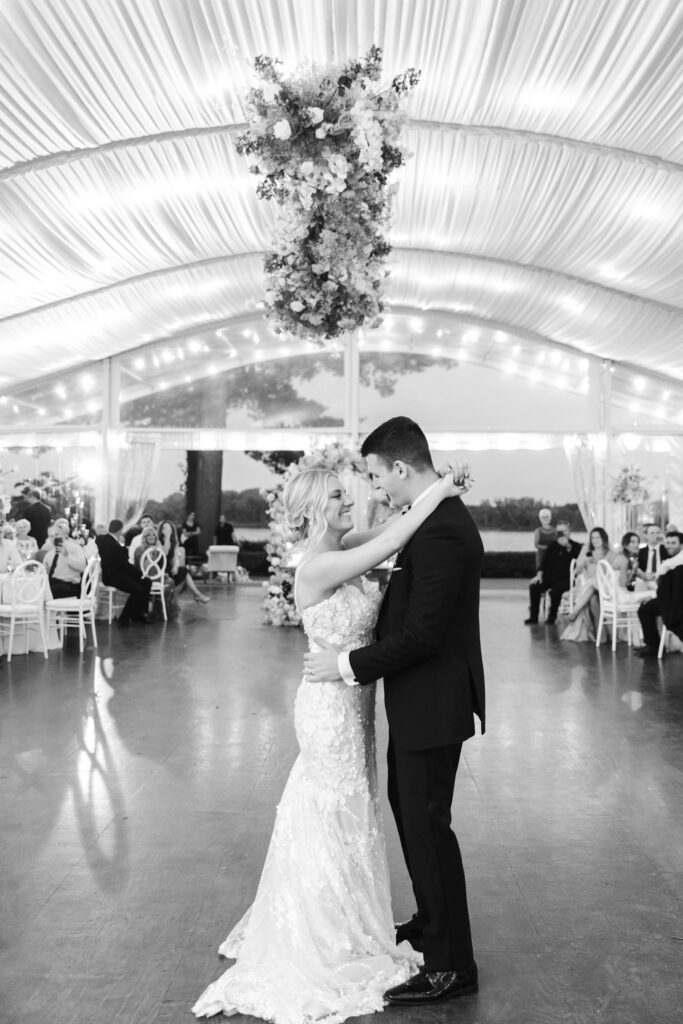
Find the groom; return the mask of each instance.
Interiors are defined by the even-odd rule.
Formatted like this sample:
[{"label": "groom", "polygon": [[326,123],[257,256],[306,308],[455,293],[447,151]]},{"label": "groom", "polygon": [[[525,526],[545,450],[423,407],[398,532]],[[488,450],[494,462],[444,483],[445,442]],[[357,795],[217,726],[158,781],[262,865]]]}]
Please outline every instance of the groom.
[{"label": "groom", "polygon": [[[454,784],[463,741],[474,735],[474,713],[479,716],[484,731],[484,680],[480,644],[478,609],[483,548],[479,533],[460,497],[443,501],[399,554],[379,613],[376,643],[344,654],[328,650],[305,655],[306,678],[313,683],[341,679],[349,685],[362,685],[383,677],[390,737],[388,753],[389,797],[417,903],[417,914],[397,929],[397,942],[406,939],[424,954],[424,968],[413,979],[386,992],[388,1002],[395,1005],[427,1005],[476,991],[478,975],[472,945],[463,865],[457,840],[450,826]],[[373,486],[386,492],[394,506],[415,505],[438,480],[425,436],[417,424],[406,417],[394,417],[373,430],[361,447]]]}]

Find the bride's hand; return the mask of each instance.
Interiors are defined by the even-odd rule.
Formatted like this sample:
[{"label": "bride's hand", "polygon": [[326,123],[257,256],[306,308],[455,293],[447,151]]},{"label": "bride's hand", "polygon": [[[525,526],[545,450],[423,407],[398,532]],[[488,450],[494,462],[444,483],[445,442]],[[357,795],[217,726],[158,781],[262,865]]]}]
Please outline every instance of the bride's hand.
[{"label": "bride's hand", "polygon": [[447,480],[450,484],[451,489],[448,496],[460,496],[468,492],[473,482],[470,476],[470,467],[468,463],[453,461],[440,467],[437,471],[439,475],[444,479],[444,486],[448,487]]}]

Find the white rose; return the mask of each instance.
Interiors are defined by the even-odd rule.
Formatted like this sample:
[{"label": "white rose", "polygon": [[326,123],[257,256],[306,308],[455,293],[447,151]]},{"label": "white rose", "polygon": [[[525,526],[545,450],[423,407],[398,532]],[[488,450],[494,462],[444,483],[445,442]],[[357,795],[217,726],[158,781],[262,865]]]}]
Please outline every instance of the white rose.
[{"label": "white rose", "polygon": [[292,133],[289,122],[285,119],[281,119],[273,125],[273,133],[275,137],[282,140],[286,140],[290,138]]},{"label": "white rose", "polygon": [[322,122],[324,114],[322,109],[318,107],[308,107],[307,111],[311,124],[319,124]]},{"label": "white rose", "polygon": [[327,134],[327,129],[324,125],[316,129],[315,134],[318,139],[324,139]]},{"label": "white rose", "polygon": [[299,300],[295,300],[290,303],[290,309],[294,312],[302,312],[305,308],[304,304]]}]

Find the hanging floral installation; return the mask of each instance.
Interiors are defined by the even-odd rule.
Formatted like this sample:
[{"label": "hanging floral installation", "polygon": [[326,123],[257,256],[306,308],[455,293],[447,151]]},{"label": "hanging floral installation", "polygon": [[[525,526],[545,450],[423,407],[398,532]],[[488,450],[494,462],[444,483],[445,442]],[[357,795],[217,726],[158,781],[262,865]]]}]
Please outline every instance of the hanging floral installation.
[{"label": "hanging floral installation", "polygon": [[382,50],[374,45],[364,57],[336,69],[313,67],[285,77],[279,60],[262,55],[253,62],[261,83],[247,93],[248,130],[236,139],[236,149],[250,160],[250,171],[263,177],[257,188],[258,196],[278,203],[274,246],[263,262],[266,275],[266,306],[275,330],[322,343],[364,325],[374,327],[380,323],[383,282],[388,273],[385,264],[391,248],[385,237],[395,185],[389,184],[390,175],[406,161],[399,139],[405,119],[405,98],[418,82],[421,73],[412,68],[396,76],[389,86],[381,87]]},{"label": "hanging floral installation", "polygon": [[293,585],[294,568],[299,559],[302,542],[296,544],[291,541],[284,520],[283,491],[290,478],[298,473],[302,467],[315,467],[327,469],[341,477],[364,472],[365,465],[360,453],[338,444],[331,443],[304,455],[299,461],[288,466],[275,485],[260,491],[267,501],[267,513],[270,519],[270,533],[266,548],[269,564],[270,579],[265,585],[267,592],[263,607],[266,623],[276,626],[299,626],[301,619],[294,602]]},{"label": "hanging floral installation", "polygon": [[624,467],[613,480],[613,484],[610,496],[612,502],[637,505],[646,502],[649,498],[645,477],[638,466],[634,465]]}]

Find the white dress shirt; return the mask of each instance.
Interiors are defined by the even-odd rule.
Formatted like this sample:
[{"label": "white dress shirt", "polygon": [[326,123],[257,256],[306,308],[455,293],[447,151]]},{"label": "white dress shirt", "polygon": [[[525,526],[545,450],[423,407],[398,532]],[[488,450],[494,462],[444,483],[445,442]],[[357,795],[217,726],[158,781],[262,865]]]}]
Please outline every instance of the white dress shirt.
[{"label": "white dress shirt", "polygon": [[71,538],[65,538],[59,550],[56,549],[52,540],[47,541],[45,547],[46,553],[44,559],[44,564],[49,576],[53,561],[57,558],[57,564],[53,573],[53,577],[64,582],[77,584],[81,582],[82,575],[87,565],[87,560],[83,547]]},{"label": "white dress shirt", "polygon": [[[350,663],[349,652],[340,652],[338,656],[338,671],[340,676],[347,685],[359,685],[359,681],[355,678]],[[439,478],[423,490],[414,500],[409,508],[413,507],[425,498],[440,482]]]},{"label": "white dress shirt", "polygon": [[683,550],[677,554],[669,557],[665,560],[662,560],[657,571],[657,576],[660,577],[672,569],[676,568],[683,565]]}]

